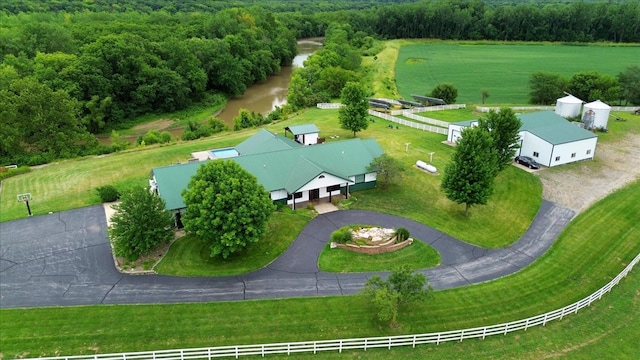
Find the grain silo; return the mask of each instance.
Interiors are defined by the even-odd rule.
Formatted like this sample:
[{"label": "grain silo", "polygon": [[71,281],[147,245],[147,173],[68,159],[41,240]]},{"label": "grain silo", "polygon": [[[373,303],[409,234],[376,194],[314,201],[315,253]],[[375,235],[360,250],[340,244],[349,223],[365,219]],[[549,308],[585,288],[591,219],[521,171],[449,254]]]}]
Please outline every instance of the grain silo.
[{"label": "grain silo", "polygon": [[583,102],[583,101],[576,97],[572,95],[567,95],[567,96],[557,99],[555,110],[555,113],[561,116],[566,118],[575,117],[579,116]]},{"label": "grain silo", "polygon": [[604,103],[599,100],[593,101],[595,102],[588,103],[584,105],[583,121],[587,126],[587,122],[585,120],[585,116],[588,116],[590,121],[592,120],[592,122],[588,128],[603,129],[607,129],[607,124],[610,113],[611,107]]}]

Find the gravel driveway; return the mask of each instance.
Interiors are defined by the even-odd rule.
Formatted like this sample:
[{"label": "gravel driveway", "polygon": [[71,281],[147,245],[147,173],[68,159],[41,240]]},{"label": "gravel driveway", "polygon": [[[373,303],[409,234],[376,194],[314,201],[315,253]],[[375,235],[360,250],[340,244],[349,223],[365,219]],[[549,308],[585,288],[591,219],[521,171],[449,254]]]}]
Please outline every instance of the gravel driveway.
[{"label": "gravel driveway", "polygon": [[610,193],[639,178],[640,174],[640,135],[631,134],[624,137],[621,141],[614,143],[597,143],[595,161],[584,161],[574,164],[561,166],[536,172],[540,178],[543,186],[543,198],[580,213],[597,201],[605,197]]}]

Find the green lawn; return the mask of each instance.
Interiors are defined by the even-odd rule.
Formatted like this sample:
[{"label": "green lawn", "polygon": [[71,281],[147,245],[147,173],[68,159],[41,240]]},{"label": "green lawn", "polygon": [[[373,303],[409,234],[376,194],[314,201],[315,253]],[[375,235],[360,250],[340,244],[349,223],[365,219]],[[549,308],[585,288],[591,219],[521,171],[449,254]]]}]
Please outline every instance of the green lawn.
[{"label": "green lawn", "polygon": [[582,46],[539,43],[436,42],[430,41],[401,47],[396,63],[395,76],[399,94],[406,99],[411,99],[411,94],[427,95],[438,83],[452,83],[458,90],[457,103],[481,103],[481,92],[484,88],[490,92],[486,104],[527,104],[529,100],[529,78],[532,73],[540,71],[556,73],[569,77],[580,71],[597,71],[603,74],[615,76],[629,66],[638,64],[640,56],[640,45],[618,46],[594,44]]},{"label": "green lawn", "polygon": [[30,202],[34,215],[46,214],[51,211],[56,212],[101,203],[95,188],[104,185],[115,185],[121,192],[133,186],[148,185],[148,178],[152,167],[187,161],[191,157],[190,152],[235,145],[253,133],[255,130],[234,133],[230,132],[199,141],[181,142],[163,146],[155,145],[102,156],[93,156],[57,162],[34,168],[30,173],[13,177],[2,181],[2,188],[0,194],[0,222],[27,216],[24,204],[16,202],[16,194],[31,192],[34,200]]},{"label": "green lawn", "polygon": [[[445,136],[402,127],[398,129],[388,129],[386,120],[370,123],[369,129],[357,134],[362,138],[375,138],[386,152],[400,161],[405,169],[403,178],[399,183],[387,190],[373,190],[354,193],[355,202],[350,207],[360,209],[374,209],[417,220],[464,241],[487,247],[499,247],[507,245],[518,239],[527,228],[539,207],[541,194],[541,185],[535,176],[514,168],[507,169],[496,182],[496,191],[486,206],[472,207],[470,218],[464,217],[464,206],[453,203],[446,199],[439,188],[441,176],[428,174],[416,169],[414,165],[417,160],[428,161],[430,152],[435,152],[432,163],[442,172],[454,148],[441,143]],[[141,148],[100,157],[89,157],[59,162],[35,169],[29,173],[3,180],[0,203],[0,222],[27,216],[23,205],[15,200],[15,194],[27,192],[33,193],[32,211],[37,215],[100,203],[94,188],[103,185],[112,184],[122,191],[128,187],[145,185],[152,167],[189,160],[191,152],[236,145],[257,130],[250,129],[239,132],[229,132],[204,140]],[[313,122],[321,129],[320,136],[335,141],[351,138],[351,132],[339,128],[337,110],[310,109],[299,113],[290,120],[266,126],[269,130],[282,134],[285,126]],[[410,142],[409,152],[405,151],[405,142]],[[340,138],[330,139],[334,134]]]},{"label": "green lawn", "polygon": [[391,271],[400,264],[407,265],[414,269],[424,269],[434,267],[440,264],[440,255],[434,248],[416,239],[412,244],[404,248],[394,252],[372,255],[358,253],[348,250],[336,248],[331,250],[329,243],[325,246],[319,257],[318,263],[321,270],[329,272],[343,273],[350,272],[385,271]]},{"label": "green lawn", "polygon": [[226,276],[247,273],[262,268],[274,260],[286,250],[301,231],[312,218],[304,209],[296,212],[288,211],[274,213],[267,225],[267,232],[258,242],[249,246],[243,251],[225,260],[218,257],[211,258],[208,245],[196,236],[192,235],[187,235],[173,243],[167,254],[155,268],[159,274],[183,276]]},{"label": "green lawn", "polygon": [[[640,206],[635,195],[640,193],[640,180],[612,194],[575,219],[548,252],[526,269],[496,281],[444,291],[437,291],[432,298],[400,312],[400,328],[392,329],[374,320],[374,313],[366,304],[364,298],[353,296],[187,304],[68,307],[0,310],[0,341],[3,357],[34,356],[152,350],[273,342],[314,340],[442,331],[506,322],[528,317],[567,305],[593,292],[612,278],[640,251],[640,228],[636,225],[640,214]],[[583,312],[582,318],[572,316],[555,325],[488,340],[488,344],[476,341],[445,345],[434,350],[432,346],[417,350],[403,349],[397,354],[410,356],[443,351],[443,357],[477,357],[487,354],[498,357],[509,353],[516,357],[521,353],[533,359],[538,354],[569,353],[576,352],[588,357],[591,349],[606,357],[635,350],[639,316],[638,269],[634,269],[621,290],[615,289],[613,293]],[[362,351],[350,352],[351,356],[362,357]],[[383,358],[388,352],[373,352]],[[582,345],[575,348],[564,344],[571,344]]]}]

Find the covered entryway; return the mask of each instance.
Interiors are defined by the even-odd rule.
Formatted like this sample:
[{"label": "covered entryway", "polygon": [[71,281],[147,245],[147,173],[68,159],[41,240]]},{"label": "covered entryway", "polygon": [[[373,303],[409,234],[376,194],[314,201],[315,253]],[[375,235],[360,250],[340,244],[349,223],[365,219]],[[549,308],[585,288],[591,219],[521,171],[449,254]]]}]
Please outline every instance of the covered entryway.
[{"label": "covered entryway", "polygon": [[320,198],[320,190],[318,189],[311,189],[313,190],[309,190],[309,201],[311,201],[316,200]]}]

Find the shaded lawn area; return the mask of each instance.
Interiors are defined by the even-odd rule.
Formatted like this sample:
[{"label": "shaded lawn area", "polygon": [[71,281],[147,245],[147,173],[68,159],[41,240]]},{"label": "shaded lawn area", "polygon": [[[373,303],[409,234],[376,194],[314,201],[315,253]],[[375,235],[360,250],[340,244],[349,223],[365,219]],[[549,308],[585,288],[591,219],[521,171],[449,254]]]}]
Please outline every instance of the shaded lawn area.
[{"label": "shaded lawn area", "polygon": [[[400,327],[390,328],[374,320],[374,313],[363,297],[351,296],[186,304],[146,305],[103,305],[97,306],[0,310],[0,341],[3,357],[101,353],[295,341],[315,340],[432,332],[481,326],[511,321],[537,315],[574,302],[595,291],[619,273],[640,250],[640,228],[636,225],[640,214],[640,204],[634,195],[640,193],[640,180],[614,193],[574,219],[549,251],[527,268],[517,273],[491,282],[444,291],[436,291],[431,299],[401,310],[399,317]],[[479,340],[420,350],[401,349],[398,355],[443,352],[443,358],[463,353],[466,358],[489,354],[519,354],[527,349],[548,353],[563,349],[565,339],[576,345],[583,343],[588,349],[576,349],[584,356],[592,349],[603,356],[636,349],[639,313],[638,272],[636,268],[629,276],[621,291],[617,289],[577,317],[569,316],[564,321],[504,337],[498,336],[487,345]],[[606,348],[594,345],[605,339]],[[501,346],[504,342],[508,347],[503,351]],[[388,352],[379,352],[380,356],[387,356]],[[336,356],[331,353],[322,356]]]},{"label": "shaded lawn area", "polygon": [[267,225],[266,234],[256,243],[249,245],[243,252],[235,254],[226,260],[219,257],[211,258],[208,244],[201,240],[196,235],[187,235],[175,241],[171,246],[167,254],[155,268],[158,274],[185,276],[226,276],[242,274],[257,270],[267,265],[283,253],[312,218],[305,210],[296,212],[286,211],[273,213]]},{"label": "shaded lawn area", "polygon": [[389,271],[394,270],[399,264],[406,265],[413,269],[424,269],[434,267],[440,264],[440,254],[432,247],[415,238],[412,244],[402,249],[392,252],[380,254],[372,255],[357,253],[353,251],[337,248],[331,249],[329,244],[326,245],[320,255],[318,261],[320,270],[339,273],[354,272],[381,271]]}]

